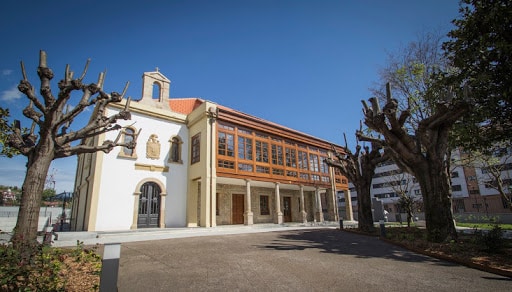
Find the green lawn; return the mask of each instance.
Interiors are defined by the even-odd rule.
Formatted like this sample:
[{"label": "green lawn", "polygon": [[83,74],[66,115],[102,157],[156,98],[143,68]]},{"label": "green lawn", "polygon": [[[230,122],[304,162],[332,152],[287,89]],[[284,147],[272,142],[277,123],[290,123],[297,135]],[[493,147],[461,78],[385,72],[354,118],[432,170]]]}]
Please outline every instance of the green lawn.
[{"label": "green lawn", "polygon": [[[494,224],[488,223],[474,223],[462,222],[458,222],[457,221],[456,226],[461,227],[466,227],[480,229],[489,229],[489,230],[493,228]],[[401,224],[398,222],[387,222],[384,224],[388,227],[400,227],[407,226],[407,225],[406,221]],[[498,224],[501,228],[503,230],[512,230],[512,224]],[[412,224],[411,222],[411,227],[416,227],[416,225],[414,221]],[[376,224],[375,226],[377,227],[380,225]]]},{"label": "green lawn", "polygon": [[[492,229],[494,225],[495,224],[485,223],[474,223],[462,222],[458,222],[455,224],[459,227],[466,227],[480,229]],[[498,224],[501,228],[503,230],[512,230],[512,224]]]}]

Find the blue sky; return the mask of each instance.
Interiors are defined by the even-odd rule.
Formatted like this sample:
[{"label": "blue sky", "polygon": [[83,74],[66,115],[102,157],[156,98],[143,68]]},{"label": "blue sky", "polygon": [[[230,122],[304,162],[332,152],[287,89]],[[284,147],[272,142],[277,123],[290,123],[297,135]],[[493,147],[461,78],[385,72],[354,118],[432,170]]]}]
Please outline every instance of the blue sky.
[{"label": "blue sky", "polygon": [[[302,0],[176,1],[104,1],[88,0],[66,1],[45,1],[7,0],[2,2],[0,13],[0,37],[2,44],[0,59],[0,104],[10,109],[14,118],[21,118],[21,110],[28,104],[27,99],[15,89],[21,77],[19,61],[23,60],[32,85],[39,86],[36,70],[40,48],[47,51],[49,65],[55,72],[54,84],[61,79],[67,63],[76,74],[80,74],[87,59],[92,58],[85,82],[95,82],[99,73],[106,69],[107,73],[104,90],[121,92],[125,83],[130,80],[129,96],[138,99],[141,94],[141,77],[143,72],[153,71],[156,67],[171,80],[171,97],[200,97],[338,144],[343,144],[342,133],[347,134],[351,148],[355,146],[353,137],[362,116],[360,100],[371,97],[368,89],[379,79],[378,70],[386,64],[387,55],[414,40],[423,32],[439,31],[447,32],[452,28],[450,21],[458,16],[458,0],[371,0],[306,1]],[[0,158],[0,184],[21,186],[25,172],[25,156],[11,159]],[[55,160],[50,171],[55,174],[57,192],[72,190],[77,157]],[[23,125],[29,127],[30,123],[24,120]]]}]

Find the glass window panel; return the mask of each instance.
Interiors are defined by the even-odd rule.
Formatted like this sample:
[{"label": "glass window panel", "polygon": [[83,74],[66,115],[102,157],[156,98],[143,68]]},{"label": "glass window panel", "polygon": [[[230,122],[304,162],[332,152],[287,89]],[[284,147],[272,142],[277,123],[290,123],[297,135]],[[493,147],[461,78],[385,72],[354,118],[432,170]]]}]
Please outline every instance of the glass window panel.
[{"label": "glass window panel", "polygon": [[272,148],[272,164],[279,165],[283,165],[283,147],[279,145],[272,144],[271,146]]},{"label": "glass window panel", "polygon": [[296,168],[297,166],[297,160],[296,151],[295,149],[287,148],[286,149],[286,166],[288,167],[292,167]]},{"label": "glass window panel", "polygon": [[308,168],[308,156],[307,152],[302,151],[298,151],[298,163],[299,169],[302,169],[307,170]]},{"label": "glass window panel", "polygon": [[238,137],[238,156],[240,159],[251,160],[252,160],[252,152],[253,154],[252,145],[252,139],[244,137]]},{"label": "glass window panel", "polygon": [[319,162],[318,155],[314,154],[310,154],[309,156],[310,160],[310,171],[317,172],[319,172]]},{"label": "glass window panel", "polygon": [[268,142],[256,141],[256,161],[259,162],[263,162],[267,163],[269,162],[268,155]]}]

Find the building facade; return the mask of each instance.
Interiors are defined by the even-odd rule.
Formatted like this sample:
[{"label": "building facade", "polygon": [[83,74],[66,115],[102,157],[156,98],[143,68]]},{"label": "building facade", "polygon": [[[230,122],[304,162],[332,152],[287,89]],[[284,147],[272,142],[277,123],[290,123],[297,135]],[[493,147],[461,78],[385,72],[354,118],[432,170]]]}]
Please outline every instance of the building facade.
[{"label": "building facade", "polygon": [[[456,194],[461,194],[453,197],[453,210],[455,215],[460,214],[476,214],[488,217],[501,216],[512,213],[508,202],[499,194],[497,180],[497,176],[500,181],[501,186],[510,199],[512,196],[512,146],[510,145],[497,148],[491,157],[487,157],[486,161],[475,162],[473,166],[466,166],[458,167],[457,172],[452,172],[452,191]],[[458,159],[461,155],[463,158],[469,153],[457,152],[454,158]],[[458,183],[453,182],[455,178],[459,178]]]},{"label": "building facade", "polygon": [[[455,216],[478,215],[489,217],[498,216],[509,218],[511,212],[507,201],[502,198],[497,190],[495,180],[489,173],[489,168],[485,166],[471,165],[463,165],[459,162],[464,154],[457,150],[452,153],[452,169],[451,173],[452,203],[453,212]],[[403,213],[400,209],[398,202],[401,193],[405,193],[415,198],[418,203],[416,212],[421,220],[423,213],[421,205],[422,197],[419,185],[413,176],[403,172],[392,160],[379,165],[375,171],[370,192],[373,200],[379,200],[387,214],[387,219],[391,221],[398,221],[397,216]],[[512,147],[509,146],[499,150],[495,154],[496,164],[501,171],[500,176],[505,191],[511,197],[512,189]],[[347,204],[346,193],[340,191],[337,196],[340,209],[340,215],[343,216]],[[357,211],[357,193],[353,185],[349,184],[350,203],[353,209]],[[357,213],[354,214],[357,219]],[[406,217],[402,215],[402,219]]]},{"label": "building facade", "polygon": [[[324,159],[330,155],[331,143],[236,110],[198,98],[170,98],[170,80],[157,71],[144,73],[142,99],[129,104],[132,120],[118,122],[123,128],[120,137],[115,131],[82,142],[92,146],[101,144],[106,140],[123,139],[127,141],[137,139],[137,147],[132,150],[125,148],[116,148],[109,153],[99,152],[79,155],[70,226],[74,230],[99,231],[148,228],[197,227],[213,227],[218,225],[299,222],[338,221],[336,191],[348,189],[347,180],[325,164]],[[123,110],[126,100],[109,108],[108,115]],[[341,147],[335,145],[338,151],[342,151]]]}]

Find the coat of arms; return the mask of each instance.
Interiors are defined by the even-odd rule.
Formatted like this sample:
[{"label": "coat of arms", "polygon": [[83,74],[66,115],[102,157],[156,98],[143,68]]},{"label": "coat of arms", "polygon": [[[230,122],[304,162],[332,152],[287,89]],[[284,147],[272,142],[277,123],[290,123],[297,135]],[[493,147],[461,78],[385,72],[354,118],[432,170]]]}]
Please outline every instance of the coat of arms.
[{"label": "coat of arms", "polygon": [[147,144],[146,153],[146,157],[152,159],[159,159],[160,153],[160,144],[158,140],[158,136],[155,134],[151,134],[148,140],[146,146]]}]

